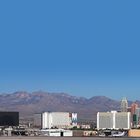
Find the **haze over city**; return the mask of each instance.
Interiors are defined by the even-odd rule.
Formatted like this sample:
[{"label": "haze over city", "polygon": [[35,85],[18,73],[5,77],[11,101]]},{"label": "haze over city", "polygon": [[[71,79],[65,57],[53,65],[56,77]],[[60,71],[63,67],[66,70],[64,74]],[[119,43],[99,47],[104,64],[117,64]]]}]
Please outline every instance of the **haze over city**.
[{"label": "haze over city", "polygon": [[64,92],[76,96],[81,96],[89,98],[93,96],[102,95],[120,100],[123,96],[130,100],[140,100],[139,94],[140,92],[140,67],[139,63],[140,57],[140,18],[139,20],[140,7],[139,9],[140,1],[132,1],[128,0],[120,1],[100,1],[84,0],[68,1],[62,0],[44,1],[33,0],[27,1],[10,0],[8,1],[0,1],[0,93],[11,93],[17,91],[27,91],[29,92],[41,90],[51,92]]}]

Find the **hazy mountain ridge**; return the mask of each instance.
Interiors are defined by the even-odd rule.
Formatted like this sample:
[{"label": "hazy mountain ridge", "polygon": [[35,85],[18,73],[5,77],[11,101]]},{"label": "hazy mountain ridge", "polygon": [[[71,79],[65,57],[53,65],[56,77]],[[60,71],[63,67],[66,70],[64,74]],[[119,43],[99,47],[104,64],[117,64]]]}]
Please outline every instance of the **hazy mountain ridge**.
[{"label": "hazy mountain ridge", "polygon": [[[95,96],[89,99],[82,97],[71,96],[71,95],[64,93],[52,93],[44,92],[40,91],[31,93],[19,91],[11,94],[1,94],[0,97],[0,110],[12,111],[18,111],[20,112],[20,116],[30,116],[34,114],[35,113],[39,113],[45,111],[64,111],[77,112],[80,119],[84,119],[95,120],[96,118],[96,114],[98,111],[102,111],[119,110],[120,108],[120,101],[117,101],[104,96]],[[140,101],[136,101],[139,102],[140,102]]]}]

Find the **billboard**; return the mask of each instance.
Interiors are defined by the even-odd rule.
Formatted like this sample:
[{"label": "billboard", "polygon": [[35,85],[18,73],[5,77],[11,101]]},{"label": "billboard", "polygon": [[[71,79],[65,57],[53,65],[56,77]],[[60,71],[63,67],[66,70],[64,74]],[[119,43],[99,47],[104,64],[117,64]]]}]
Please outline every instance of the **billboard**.
[{"label": "billboard", "polygon": [[18,126],[19,124],[19,112],[0,112],[0,126]]},{"label": "billboard", "polygon": [[77,125],[77,113],[72,113],[72,125],[75,126]]}]

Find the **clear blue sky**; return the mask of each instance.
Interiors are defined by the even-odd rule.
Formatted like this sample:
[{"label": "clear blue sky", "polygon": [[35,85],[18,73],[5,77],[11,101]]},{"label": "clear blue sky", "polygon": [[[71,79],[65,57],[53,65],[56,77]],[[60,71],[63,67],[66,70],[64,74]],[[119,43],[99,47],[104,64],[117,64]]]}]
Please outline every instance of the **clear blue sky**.
[{"label": "clear blue sky", "polygon": [[96,95],[104,95],[116,99],[120,99],[125,96],[129,99],[133,100],[140,99],[140,0],[131,1],[133,0],[49,0],[1,0],[0,3],[0,93],[9,93],[20,90],[32,92],[32,91],[41,90],[51,92],[65,92],[77,96],[83,96],[89,98]]}]

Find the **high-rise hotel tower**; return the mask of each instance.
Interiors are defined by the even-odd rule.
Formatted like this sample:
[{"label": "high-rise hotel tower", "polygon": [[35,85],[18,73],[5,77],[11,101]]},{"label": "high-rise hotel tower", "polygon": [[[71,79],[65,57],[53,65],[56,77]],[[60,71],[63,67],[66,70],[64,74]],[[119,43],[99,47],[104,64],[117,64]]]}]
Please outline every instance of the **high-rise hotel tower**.
[{"label": "high-rise hotel tower", "polygon": [[122,112],[127,112],[128,108],[128,103],[126,98],[123,98],[121,102],[121,109],[120,107],[121,111]]}]

